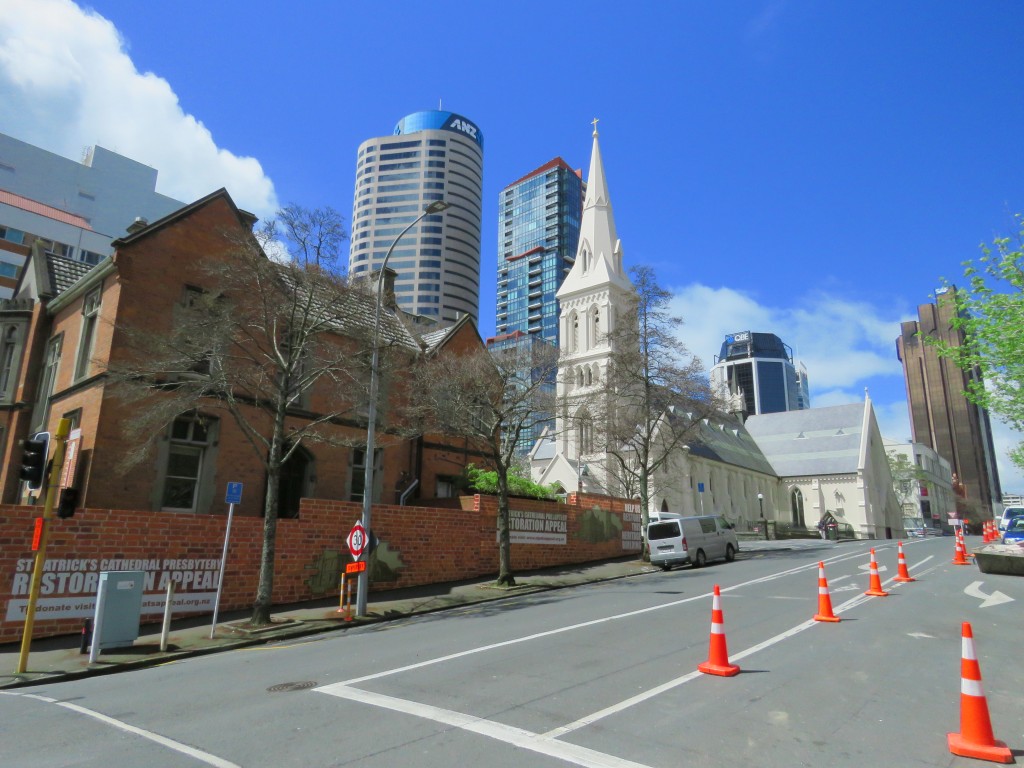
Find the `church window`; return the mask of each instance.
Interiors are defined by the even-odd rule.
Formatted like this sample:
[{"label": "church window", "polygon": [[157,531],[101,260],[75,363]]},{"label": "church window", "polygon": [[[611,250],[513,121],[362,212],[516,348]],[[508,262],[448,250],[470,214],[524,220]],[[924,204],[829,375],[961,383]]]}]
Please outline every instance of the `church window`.
[{"label": "church window", "polygon": [[805,527],[804,510],[804,503],[802,493],[799,488],[793,488],[791,495],[791,502],[792,522],[794,526]]}]

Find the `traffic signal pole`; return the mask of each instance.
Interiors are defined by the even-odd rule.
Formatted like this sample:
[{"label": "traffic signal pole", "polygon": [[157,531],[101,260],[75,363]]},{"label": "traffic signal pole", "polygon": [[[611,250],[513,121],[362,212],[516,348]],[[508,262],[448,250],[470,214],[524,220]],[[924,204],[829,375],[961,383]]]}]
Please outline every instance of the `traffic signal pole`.
[{"label": "traffic signal pole", "polygon": [[40,590],[45,560],[48,532],[48,522],[53,516],[53,509],[57,494],[67,439],[70,432],[70,419],[60,419],[55,435],[52,463],[50,471],[44,474],[44,485],[46,493],[41,522],[41,530],[38,549],[36,550],[19,658],[16,673],[21,674],[26,672],[31,643],[35,610]]}]

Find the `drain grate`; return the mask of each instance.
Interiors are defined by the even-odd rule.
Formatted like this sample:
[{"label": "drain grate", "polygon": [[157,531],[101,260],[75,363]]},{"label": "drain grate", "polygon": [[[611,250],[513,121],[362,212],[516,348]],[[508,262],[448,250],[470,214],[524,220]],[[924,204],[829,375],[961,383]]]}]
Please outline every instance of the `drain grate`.
[{"label": "drain grate", "polygon": [[299,681],[295,682],[282,683],[272,686],[267,689],[268,692],[282,692],[303,690],[315,687],[318,683],[315,681]]}]

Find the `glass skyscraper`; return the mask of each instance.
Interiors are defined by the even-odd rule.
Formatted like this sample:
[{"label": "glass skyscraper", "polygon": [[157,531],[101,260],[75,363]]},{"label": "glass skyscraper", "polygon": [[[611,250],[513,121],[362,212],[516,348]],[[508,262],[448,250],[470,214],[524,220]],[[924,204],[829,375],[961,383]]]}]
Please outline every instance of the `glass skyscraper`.
[{"label": "glass skyscraper", "polygon": [[[526,362],[536,345],[545,344],[558,348],[559,326],[559,307],[555,294],[574,263],[579,238],[584,186],[581,176],[558,157],[504,188],[499,196],[496,335],[486,341],[488,348],[494,350],[518,349]],[[516,452],[524,456],[540,436],[545,426],[553,421],[553,415],[538,414],[532,429],[522,434]],[[554,395],[555,381],[553,377],[545,386]]]},{"label": "glass skyscraper", "polygon": [[746,415],[752,415],[806,409],[810,407],[809,391],[806,370],[801,364],[799,371],[794,364],[791,350],[776,334],[742,331],[727,336],[715,361],[710,377],[713,386],[727,396],[742,392]]},{"label": "glass skyscraper", "polygon": [[499,196],[496,339],[519,332],[538,337],[549,343],[558,344],[559,309],[555,294],[574,263],[579,237],[584,187],[581,175],[560,158],[555,158],[503,189]]},{"label": "glass skyscraper", "polygon": [[394,240],[431,202],[442,199],[451,205],[444,213],[430,215],[404,235],[392,253],[388,266],[396,272],[395,294],[399,307],[407,312],[432,317],[440,321],[453,321],[468,313],[476,324],[479,314],[480,259],[483,161],[483,135],[475,123],[460,115],[440,109],[414,113],[400,120],[390,136],[367,139],[358,149],[348,274],[353,278],[367,277],[378,269]]}]

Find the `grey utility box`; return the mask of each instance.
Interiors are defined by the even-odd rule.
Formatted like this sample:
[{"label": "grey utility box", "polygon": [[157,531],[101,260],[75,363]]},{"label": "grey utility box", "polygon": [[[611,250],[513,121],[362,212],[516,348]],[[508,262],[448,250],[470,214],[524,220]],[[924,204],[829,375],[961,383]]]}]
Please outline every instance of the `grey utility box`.
[{"label": "grey utility box", "polygon": [[145,575],[145,571],[101,571],[96,606],[96,615],[94,621],[94,630],[100,635],[97,639],[94,635],[93,642],[101,649],[131,646],[138,637],[139,632]]}]

